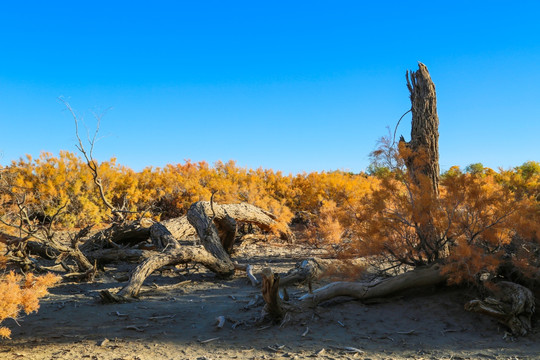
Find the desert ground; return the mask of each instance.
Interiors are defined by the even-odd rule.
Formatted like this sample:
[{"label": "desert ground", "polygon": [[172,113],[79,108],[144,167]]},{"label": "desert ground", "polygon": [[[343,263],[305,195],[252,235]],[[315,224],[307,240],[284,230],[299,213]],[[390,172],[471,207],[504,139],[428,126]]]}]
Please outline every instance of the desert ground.
[{"label": "desert ground", "polygon": [[[39,312],[24,317],[19,321],[7,320],[5,324],[13,330],[12,339],[0,341],[0,359],[103,359],[114,360],[179,359],[452,359],[540,359],[540,334],[537,330],[525,337],[513,338],[494,320],[482,315],[465,311],[462,304],[476,296],[472,289],[439,287],[401,294],[392,298],[364,303],[346,298],[338,298],[315,307],[292,310],[282,323],[274,325],[259,322],[263,306],[260,289],[251,285],[244,273],[239,272],[232,279],[221,280],[201,266],[169,268],[155,273],[147,279],[138,300],[120,304],[100,304],[99,291],[105,289],[115,291],[124,285],[126,276],[135,264],[112,264],[92,283],[63,283],[51,289],[50,294],[42,302]],[[241,264],[253,264],[256,273],[268,265],[276,272],[285,272],[297,262],[311,256],[320,255],[320,251],[304,245],[269,244],[260,242],[247,245],[237,251],[233,258]],[[306,284],[288,288],[292,301],[308,291]],[[217,327],[220,315],[226,320],[222,328]],[[319,287],[324,281],[313,285]]]}]

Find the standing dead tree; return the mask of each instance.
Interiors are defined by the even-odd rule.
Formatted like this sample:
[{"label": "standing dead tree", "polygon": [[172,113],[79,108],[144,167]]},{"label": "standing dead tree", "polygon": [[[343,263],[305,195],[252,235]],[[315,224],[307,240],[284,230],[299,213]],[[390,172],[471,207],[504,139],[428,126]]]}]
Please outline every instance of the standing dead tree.
[{"label": "standing dead tree", "polygon": [[[439,196],[439,150],[438,145],[439,131],[438,133],[439,120],[437,112],[437,104],[435,86],[426,66],[420,62],[418,71],[406,71],[407,84],[410,94],[412,118],[411,139],[406,145],[411,151],[412,155],[406,161],[407,168],[413,181],[417,185],[421,185],[422,181],[422,177],[428,177],[431,187],[431,192],[435,198]],[[404,142],[402,137],[400,142]]]},{"label": "standing dead tree", "polygon": [[[388,248],[394,260],[406,264],[394,250],[414,255],[410,265],[416,266],[414,270],[374,283],[335,282],[323,287],[301,298],[305,303],[316,304],[337,296],[349,296],[363,300],[378,297],[389,296],[402,291],[423,286],[430,286],[446,282],[449,274],[442,270],[448,261],[454,261],[447,255],[451,252],[453,243],[446,237],[444,229],[438,229],[436,215],[442,213],[436,211],[440,205],[439,196],[439,179],[438,120],[435,88],[426,66],[419,62],[419,71],[407,71],[407,86],[410,92],[412,119],[411,141],[406,143],[402,136],[399,145],[399,157],[405,164],[407,172],[400,172],[397,181],[402,181],[406,189],[407,203],[402,211],[410,217],[406,218],[396,210],[389,211],[393,215],[397,214],[401,216],[383,224],[390,226],[397,226],[401,224],[412,230],[404,240],[405,247]],[[483,301],[477,300],[468,303],[465,309],[490,314],[509,327],[514,334],[523,335],[530,331],[530,320],[534,310],[534,298],[530,290],[519,284],[499,281],[486,287],[485,291],[493,295]],[[496,287],[500,291],[489,291]],[[493,225],[485,225],[484,230]]]}]

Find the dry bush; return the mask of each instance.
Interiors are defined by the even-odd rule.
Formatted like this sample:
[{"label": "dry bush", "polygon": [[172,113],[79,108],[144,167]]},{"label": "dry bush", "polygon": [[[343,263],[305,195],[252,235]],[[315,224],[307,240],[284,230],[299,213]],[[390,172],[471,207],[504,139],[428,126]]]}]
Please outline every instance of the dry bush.
[{"label": "dry bush", "polygon": [[[60,278],[50,273],[42,276],[36,276],[31,273],[24,275],[17,274],[13,271],[0,273],[0,324],[6,319],[10,318],[16,321],[22,312],[29,314],[39,309],[39,299],[48,294],[48,288],[59,282]],[[6,327],[0,327],[0,337],[5,338],[9,338],[12,332]],[[0,268],[5,268],[7,261],[6,257],[0,257]]]}]

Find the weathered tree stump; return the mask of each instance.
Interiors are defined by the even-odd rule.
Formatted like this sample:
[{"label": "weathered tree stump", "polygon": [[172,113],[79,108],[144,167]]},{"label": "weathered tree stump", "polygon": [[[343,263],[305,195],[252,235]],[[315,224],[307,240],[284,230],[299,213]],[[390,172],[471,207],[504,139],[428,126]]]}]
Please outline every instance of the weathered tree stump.
[{"label": "weathered tree stump", "polygon": [[535,297],[529,289],[521,285],[512,282],[502,281],[494,285],[493,297],[489,297],[483,300],[473,300],[464,305],[466,310],[486,314],[495,318],[501,323],[507,326],[513,334],[523,336],[531,331],[531,319],[535,309]]},{"label": "weathered tree stump", "polygon": [[[437,104],[435,86],[425,65],[420,62],[418,71],[406,71],[407,84],[410,94],[412,118],[411,139],[406,145],[412,150],[413,156],[406,161],[407,167],[415,183],[420,185],[421,177],[427,176],[431,185],[431,191],[436,198],[439,194],[439,154],[438,141],[439,135],[438,131],[439,121],[437,111]],[[421,162],[414,158],[419,156],[425,157]]]},{"label": "weathered tree stump", "polygon": [[263,318],[268,318],[274,323],[279,323],[283,318],[286,312],[283,306],[281,298],[279,294],[279,275],[273,273],[271,269],[267,267],[262,270],[262,275],[263,279],[262,284],[262,294],[265,304],[263,311]]}]

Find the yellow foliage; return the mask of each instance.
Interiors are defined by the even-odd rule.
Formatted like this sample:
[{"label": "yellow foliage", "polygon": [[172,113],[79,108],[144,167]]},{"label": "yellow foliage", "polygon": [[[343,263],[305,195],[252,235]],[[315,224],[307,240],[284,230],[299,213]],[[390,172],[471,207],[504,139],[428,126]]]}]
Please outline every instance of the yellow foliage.
[{"label": "yellow foliage", "polygon": [[[17,319],[20,313],[24,311],[27,315],[39,309],[39,299],[48,294],[47,289],[59,281],[59,277],[51,274],[36,277],[32,274],[28,274],[24,277],[11,271],[0,276],[0,323],[7,318]],[[5,327],[0,327],[0,337],[9,338],[11,333],[9,329]]]},{"label": "yellow foliage", "polygon": [[[378,155],[388,154],[380,164],[388,169],[373,176],[337,171],[285,175],[278,171],[241,168],[233,161],[212,164],[190,161],[158,168],[149,167],[137,172],[120,165],[113,159],[97,164],[106,197],[114,206],[135,212],[146,211],[157,220],[185,215],[192,203],[213,197],[217,203],[235,203],[246,202],[274,213],[278,220],[275,230],[281,230],[288,225],[296,214],[308,214],[306,222],[311,242],[320,246],[333,245],[349,256],[385,256],[387,260],[416,266],[436,261],[444,261],[455,279],[463,280],[487,269],[493,269],[507,247],[522,239],[524,248],[528,248],[540,238],[540,164],[529,162],[515,169],[495,171],[485,168],[479,173],[464,173],[454,166],[441,177],[439,199],[432,196],[429,179],[417,174],[413,181],[405,168],[405,162],[412,162],[421,167],[426,160],[422,154],[414,154],[403,143],[395,150],[389,141]],[[113,214],[103,204],[86,163],[70,152],[61,152],[57,157],[45,152],[35,159],[28,156],[3,169],[4,179],[10,178],[7,190],[0,192],[0,214],[16,220],[17,210],[15,199],[24,202],[31,222],[46,224],[55,216],[56,226],[68,228],[107,223]],[[526,251],[515,250],[515,264],[526,264],[530,259]],[[436,236],[426,237],[425,229],[431,229]]]}]

